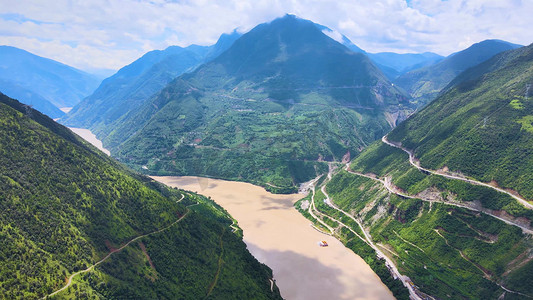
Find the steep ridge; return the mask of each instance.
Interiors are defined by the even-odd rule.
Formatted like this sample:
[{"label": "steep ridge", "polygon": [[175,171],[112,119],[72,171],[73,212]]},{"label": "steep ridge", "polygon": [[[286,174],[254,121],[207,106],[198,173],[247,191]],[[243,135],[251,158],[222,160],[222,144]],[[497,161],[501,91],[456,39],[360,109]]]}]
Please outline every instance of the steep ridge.
[{"label": "steep ridge", "polygon": [[[527,299],[533,297],[532,281],[533,263],[532,225],[533,211],[507,193],[488,186],[479,185],[468,176],[483,181],[480,174],[495,180],[492,184],[514,189],[528,200],[533,192],[531,183],[533,148],[530,124],[525,121],[533,111],[529,87],[533,81],[533,45],[502,53],[458,76],[453,86],[449,86],[444,94],[395,128],[383,140],[373,143],[351,162],[346,170],[341,170],[329,180],[324,179],[322,198],[317,199],[316,210],[339,221],[338,212],[326,204],[331,203],[360,222],[382,254],[387,256],[420,298],[426,297],[468,299]],[[347,236],[340,226],[332,228],[340,238],[358,242],[359,246],[351,248],[356,252],[367,254],[366,243],[355,235]],[[346,224],[354,230],[361,232],[356,224]],[[409,156],[403,149],[414,154]]]},{"label": "steep ridge", "polygon": [[172,46],[162,51],[156,50],[147,53],[137,60],[121,69],[114,75],[104,80],[97,90],[75,107],[61,123],[74,127],[91,128],[95,125],[102,123],[107,124],[111,123],[127,112],[130,108],[140,106],[142,102],[160,89],[177,76],[197,65],[205,54],[205,49],[203,55],[177,46]]},{"label": "steep ridge", "polygon": [[521,47],[521,45],[512,44],[504,41],[496,40],[486,40],[475,44],[466,49],[449,56],[437,63],[423,68],[411,71],[395,79],[394,83],[403,88],[405,91],[418,100],[419,106],[423,106],[435,98],[443,88],[447,86],[457,75],[469,68],[479,64],[497,54],[501,52]]},{"label": "steep ridge", "polygon": [[[30,91],[35,94],[39,95],[59,108],[66,107],[72,107],[95,90],[100,82],[95,76],[53,60],[41,57],[30,53],[24,50],[8,46],[0,46],[0,79],[13,84]],[[12,95],[7,92],[8,96],[14,97],[25,103],[26,99],[23,94]]]},{"label": "steep ridge", "polygon": [[65,117],[60,121],[66,125],[72,127],[88,128],[107,144],[116,144],[112,138],[105,139],[121,121],[120,119],[129,112],[143,105],[145,101],[179,75],[192,70],[200,64],[213,59],[229,48],[240,35],[235,31],[230,34],[223,34],[214,46],[202,46],[192,45],[185,48],[173,46],[161,51],[157,50],[149,52],[129,65],[124,67],[112,76],[104,80],[100,86],[93,94],[86,98]]},{"label": "steep ridge", "polygon": [[189,174],[220,177],[228,179],[251,181],[278,191],[293,191],[296,183],[306,181],[316,176],[316,170],[325,168],[324,160],[340,161],[377,138],[405,116],[411,107],[406,97],[392,85],[364,54],[353,52],[327,36],[312,22],[289,15],[268,23],[259,25],[236,41],[233,46],[214,60],[175,80],[143,106],[127,116],[114,133],[125,142],[111,149],[113,154],[134,168],[155,174]]},{"label": "steep ridge", "polygon": [[533,46],[530,46],[503,53],[484,64],[469,70],[459,78],[464,78],[419,113],[400,125],[388,135],[389,141],[400,142],[402,146],[413,151],[423,167],[435,170],[445,168],[453,172],[460,172],[475,179],[515,190],[524,198],[533,200],[533,192],[530,187],[533,180],[533,128],[531,124],[533,117],[533,103],[531,96],[533,92],[529,87],[533,84]]},{"label": "steep ridge", "polygon": [[[0,240],[0,299],[37,299],[58,291],[53,298],[165,298],[198,299],[210,293],[213,298],[238,298],[281,299],[277,288],[271,291],[271,271],[252,257],[240,237],[231,232],[232,219],[226,212],[208,199],[192,193],[166,188],[143,176],[133,173],[80,139],[68,129],[28,106],[0,94],[0,199]],[[218,256],[227,263],[219,266]],[[215,274],[219,274],[215,285],[212,284]],[[75,274],[88,268],[87,272]]]}]

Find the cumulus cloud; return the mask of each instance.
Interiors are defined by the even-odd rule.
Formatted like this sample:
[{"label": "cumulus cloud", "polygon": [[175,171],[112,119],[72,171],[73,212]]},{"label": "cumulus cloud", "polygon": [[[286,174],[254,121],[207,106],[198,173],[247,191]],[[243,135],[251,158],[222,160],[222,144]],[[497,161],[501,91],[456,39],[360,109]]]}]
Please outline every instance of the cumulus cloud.
[{"label": "cumulus cloud", "polygon": [[233,0],[222,1],[192,0],[167,1],[163,0],[100,0],[82,1],[66,0],[44,1],[0,1],[0,44],[10,45],[84,69],[104,68],[117,69],[133,61],[146,52],[155,49],[163,49],[171,45],[186,46],[190,44],[208,45],[214,43],[220,34],[237,28],[242,32],[249,30],[258,24],[291,13],[324,25],[350,38],[356,45],[369,52],[393,51],[402,53],[432,51],[444,55],[463,49],[476,42],[490,38],[497,38],[516,43],[527,44],[533,42],[533,34],[528,23],[533,11],[533,0],[410,0],[409,4],[404,0],[341,0],[333,1],[311,0],[257,0],[253,1]]}]

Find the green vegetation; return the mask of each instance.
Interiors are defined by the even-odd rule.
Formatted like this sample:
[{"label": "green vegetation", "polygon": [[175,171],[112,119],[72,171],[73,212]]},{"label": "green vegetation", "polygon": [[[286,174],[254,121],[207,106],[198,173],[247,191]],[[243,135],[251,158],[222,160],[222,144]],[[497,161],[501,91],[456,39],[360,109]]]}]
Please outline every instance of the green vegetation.
[{"label": "green vegetation", "polygon": [[437,63],[411,71],[400,76],[394,80],[394,83],[401,87],[412,96],[419,107],[425,105],[437,97],[441,91],[447,87],[459,74],[469,68],[477,65],[497,54],[503,51],[519,48],[521,46],[498,40],[486,40],[473,45],[466,49],[449,56]]},{"label": "green vegetation", "polygon": [[363,220],[365,227],[369,229],[374,242],[395,262],[401,273],[409,276],[422,292],[441,298],[496,299],[504,292],[496,284],[502,284],[508,288],[512,286],[515,291],[531,294],[531,280],[526,278],[524,273],[530,272],[530,266],[526,264],[526,269],[520,269],[522,264],[528,261],[528,255],[533,249],[531,239],[524,235],[519,228],[508,225],[487,215],[440,203],[430,203],[412,199],[404,199],[388,193],[381,183],[371,179],[341,171],[327,185],[327,192],[341,209],[352,212]]},{"label": "green vegetation", "polygon": [[[439,169],[446,166],[452,171],[457,171],[484,182],[496,181],[498,185],[515,190],[527,199],[533,199],[533,190],[531,186],[533,179],[533,135],[531,129],[531,117],[533,110],[533,103],[528,87],[533,81],[533,46],[530,46],[503,53],[481,65],[472,69],[454,86],[424,109],[401,124],[389,134],[389,140],[401,142],[406,148],[414,150],[416,157],[420,159],[421,165],[430,169]],[[509,105],[514,99],[520,99],[521,109],[517,109],[518,105]]]},{"label": "green vegetation", "polygon": [[[499,285],[533,298],[531,275],[533,265],[530,258],[533,248],[531,236],[523,234],[520,228],[506,224],[488,215],[439,202],[454,201],[475,203],[498,214],[502,211],[531,225],[533,213],[509,196],[489,188],[422,172],[410,165],[408,156],[404,151],[376,141],[352,161],[350,169],[362,173],[372,173],[383,179],[388,177],[394,185],[409,194],[439,201],[430,203],[416,199],[405,199],[389,193],[381,182],[342,171],[327,184],[327,192],[336,204],[345,211],[351,211],[364,222],[374,240],[396,263],[400,271],[410,277],[420,291],[439,298],[468,299],[498,299],[504,291]],[[532,198],[533,166],[533,135],[527,130],[533,109],[529,87],[533,79],[533,45],[502,54],[460,75],[443,95],[401,124],[388,135],[390,141],[401,142],[403,146],[414,151],[422,166],[434,170],[448,168],[486,182],[494,180],[501,186],[515,189],[528,199]],[[506,291],[506,299],[521,299],[527,296]]]},{"label": "green vegetation", "polygon": [[[387,267],[384,260],[378,259],[375,252],[371,247],[358,237],[354,233],[338,223],[333,221],[323,216],[322,220],[335,229],[334,236],[340,240],[347,247],[364,259],[365,261],[380,278],[384,284],[388,287],[397,299],[409,299],[409,294],[407,290],[403,285],[400,280],[394,279]],[[319,212],[338,220],[347,225],[361,236],[364,236],[358,225],[350,218],[338,211],[330,207],[323,202],[325,196],[318,188],[315,192],[315,205]],[[301,208],[302,201],[311,201],[311,192],[306,197],[298,201],[295,206],[305,217],[313,222],[318,228],[322,227],[318,221],[309,214],[307,210]],[[324,227],[323,232],[329,232]]]},{"label": "green vegetation", "polygon": [[521,130],[523,130],[533,133],[533,116],[531,115],[527,115],[529,116],[525,116],[518,120],[516,121],[521,124]]},{"label": "green vegetation", "polygon": [[393,184],[410,195],[416,195],[420,193],[431,189],[439,191],[441,193],[437,198],[444,200],[454,200],[472,202],[477,201],[485,208],[496,210],[503,210],[515,217],[526,217],[529,221],[533,220],[533,211],[524,207],[509,195],[494,190],[488,187],[473,185],[460,180],[450,179],[436,175],[429,175],[421,171],[409,164],[408,159],[408,155],[400,149],[389,146],[380,141],[372,144],[360,155],[353,160],[350,166],[351,170],[357,171],[363,173],[372,173],[377,175],[382,178],[390,176]]},{"label": "green vegetation", "polygon": [[259,25],[236,41],[231,48],[213,61],[201,66],[193,72],[180,76],[138,108],[121,117],[102,134],[97,133],[104,143],[118,159],[136,170],[150,174],[167,175],[197,175],[252,182],[263,186],[273,192],[295,192],[298,183],[310,180],[327,169],[325,161],[341,161],[349,155],[354,155],[370,143],[385,134],[397,120],[403,118],[412,108],[403,93],[396,89],[365,55],[350,51],[324,34],[311,22],[290,15],[267,24]]},{"label": "green vegetation", "polygon": [[[105,298],[171,298],[196,299],[200,297],[227,298],[281,299],[278,290],[270,291],[271,271],[252,257],[238,234],[233,234],[230,226],[234,222],[227,213],[208,199],[198,195],[165,187],[146,177],[133,173],[81,140],[69,130],[36,111],[0,94],[0,202],[1,215],[0,220],[0,298],[13,299],[36,299],[47,295],[65,285],[67,276],[94,264],[110,252],[136,237],[168,227],[163,231],[140,239],[112,256],[93,271],[76,276],[73,283],[67,290],[57,294],[55,298],[94,299]],[[167,227],[186,214],[180,222]]]}]

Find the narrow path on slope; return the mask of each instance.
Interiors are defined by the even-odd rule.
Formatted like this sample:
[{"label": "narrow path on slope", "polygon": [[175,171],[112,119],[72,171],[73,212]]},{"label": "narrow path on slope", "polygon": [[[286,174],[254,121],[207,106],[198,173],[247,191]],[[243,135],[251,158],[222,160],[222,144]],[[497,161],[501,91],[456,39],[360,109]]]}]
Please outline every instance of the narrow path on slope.
[{"label": "narrow path on slope", "polygon": [[518,227],[525,233],[528,234],[533,235],[533,230],[529,228],[519,224],[507,219],[505,219],[485,210],[481,210],[464,204],[453,202],[444,201],[431,199],[427,199],[422,197],[417,197],[409,195],[402,193],[395,188],[390,181],[390,179],[383,180],[377,177],[373,176],[350,170],[349,167],[349,163],[347,163],[345,169],[348,173],[368,178],[382,183],[389,192],[397,195],[404,198],[414,199],[418,199],[427,202],[433,203],[435,202],[467,209],[473,211],[483,213],[490,216],[502,221],[510,225]]},{"label": "narrow path on slope", "polygon": [[[70,275],[67,281],[67,284],[61,288],[41,298],[41,299],[45,299],[49,297],[53,296],[67,289],[72,283],[74,277],[80,274],[85,273],[90,271],[100,264],[106,261],[112,255],[121,251],[132,243],[144,237],[153,235],[159,233],[168,229],[186,217],[190,212],[189,205],[185,214],[169,225],[163,228],[153,232],[149,233],[136,237],[129,241],[118,249],[114,249],[103,258],[99,261],[85,269],[74,273]],[[184,197],[183,193],[181,199],[177,200],[177,204],[182,201]]]},{"label": "narrow path on slope", "polygon": [[483,273],[485,278],[489,280],[497,285],[505,291],[511,293],[517,294],[528,298],[533,298],[532,296],[515,291],[511,290],[491,279],[492,275],[485,269],[476,263],[472,262],[461,250],[456,248],[450,244],[446,238],[440,233],[438,229],[434,229],[434,230],[440,237],[444,239],[445,243],[451,248],[459,252],[460,256],[466,261],[470,263]]},{"label": "narrow path on slope", "polygon": [[[364,239],[352,230],[359,238],[366,242],[369,246],[373,248],[376,253],[378,258],[381,258],[385,260],[386,264],[392,271],[402,282],[404,286],[408,289],[411,299],[422,299],[416,292],[413,287],[399,271],[393,261],[387,256],[374,244],[370,235],[364,228],[359,220],[354,217],[350,214],[339,208],[333,203],[328,195],[325,190],[325,185],[323,185],[321,189],[322,193],[326,196],[328,204],[333,208],[344,214],[353,220],[359,226],[365,237]],[[349,228],[350,228],[339,221],[338,222]],[[330,178],[330,176],[327,177]]]},{"label": "narrow path on slope", "polygon": [[396,143],[391,142],[387,140],[387,135],[382,137],[382,142],[388,145],[402,150],[409,154],[409,161],[411,165],[412,165],[421,171],[445,177],[451,179],[455,179],[470,183],[471,184],[483,186],[488,187],[497,191],[507,194],[515,199],[524,206],[529,209],[533,209],[533,204],[529,203],[527,200],[522,197],[508,191],[504,189],[496,187],[486,183],[475,180],[447,174],[428,169],[421,167],[418,161],[415,157],[413,151],[407,149]]},{"label": "narrow path on slope", "polygon": [[473,262],[467,257],[466,257],[460,249],[456,248],[450,244],[446,238],[440,233],[438,229],[432,229],[443,239],[444,239],[446,245],[455,250],[459,252],[460,255],[463,259],[471,264],[483,273],[485,278],[488,280],[490,280],[492,276],[489,272],[477,264]]},{"label": "narrow path on slope", "polygon": [[[348,172],[352,174],[368,178],[381,182],[387,189],[390,192],[406,198],[418,199],[429,202],[437,202],[464,208],[478,212],[484,213],[500,220],[508,224],[516,226],[522,229],[524,233],[528,233],[533,235],[533,231],[520,225],[511,222],[489,213],[466,206],[458,204],[435,200],[423,199],[397,192],[392,186],[389,180],[384,180],[368,175],[349,170],[349,163],[347,163],[345,169]],[[483,273],[485,278],[490,279],[490,275],[481,267],[468,259],[460,250],[453,247],[449,244],[445,237],[441,235],[439,231],[435,229],[435,232],[445,240],[446,244],[459,252],[462,258],[471,263]],[[368,235],[360,223],[352,216],[336,207],[330,199],[325,190],[325,184],[321,190],[328,199],[327,203],[332,207],[342,212],[356,221],[365,235],[372,244],[369,234]],[[502,285],[491,280],[493,282],[507,292],[521,295],[532,299],[533,297],[519,292],[510,290]],[[405,285],[406,284],[401,275],[391,260],[390,264],[390,265],[393,270]],[[380,253],[386,261],[390,261],[374,244],[371,245],[378,254],[379,258]],[[394,231],[397,236],[405,242],[417,248],[421,251],[425,253],[425,251],[413,244],[405,240]],[[412,286],[408,285],[410,294]],[[422,298],[414,298],[418,300]]]}]

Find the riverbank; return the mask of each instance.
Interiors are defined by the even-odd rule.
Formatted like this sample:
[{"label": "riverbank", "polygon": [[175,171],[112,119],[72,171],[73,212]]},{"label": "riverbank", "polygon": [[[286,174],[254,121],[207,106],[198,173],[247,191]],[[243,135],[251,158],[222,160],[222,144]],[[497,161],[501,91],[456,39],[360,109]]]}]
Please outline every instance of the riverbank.
[{"label": "riverbank", "polygon": [[75,128],[69,127],[69,129],[85,140],[93,145],[103,152],[108,155],[110,155],[110,151],[104,148],[102,142],[99,140],[97,138],[89,129]]},{"label": "riverbank", "polygon": [[[239,222],[239,226],[243,229],[244,240],[250,251],[258,260],[272,268],[278,286],[283,297],[287,299],[393,299],[392,294],[365,262],[336,239],[321,233],[312,228],[309,223],[292,205],[301,198],[301,194],[282,195],[270,194],[260,187],[246,183],[196,177],[153,176],[153,178],[167,185],[197,192],[210,197],[229,212]],[[326,240],[329,247],[318,247],[318,241]]]}]

